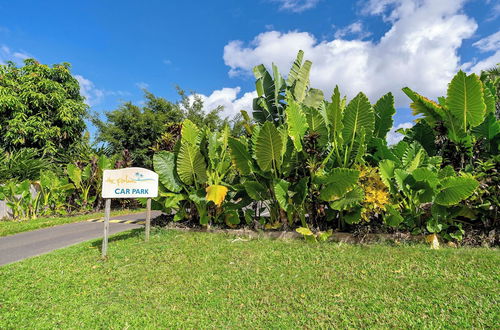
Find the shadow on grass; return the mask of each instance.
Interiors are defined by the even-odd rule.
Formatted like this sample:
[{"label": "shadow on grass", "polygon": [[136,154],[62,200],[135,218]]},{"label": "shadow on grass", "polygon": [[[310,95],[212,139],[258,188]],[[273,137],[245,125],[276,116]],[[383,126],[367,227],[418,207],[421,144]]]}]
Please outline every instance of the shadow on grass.
[{"label": "shadow on grass", "polygon": [[[144,230],[144,228],[135,228],[137,229],[132,229],[131,231],[120,233],[114,235],[108,239],[108,244],[114,242],[125,240],[138,237],[143,236]],[[102,251],[102,239],[98,239],[100,240],[97,240],[92,243],[92,247],[97,248],[101,251]]]}]

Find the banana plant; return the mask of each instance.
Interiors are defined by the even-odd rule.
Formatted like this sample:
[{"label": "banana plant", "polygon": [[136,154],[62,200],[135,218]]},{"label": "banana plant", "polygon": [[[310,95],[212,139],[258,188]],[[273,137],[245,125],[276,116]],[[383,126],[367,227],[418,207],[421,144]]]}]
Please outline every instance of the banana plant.
[{"label": "banana plant", "polygon": [[425,231],[436,234],[441,233],[447,237],[460,238],[463,232],[458,217],[466,217],[468,212],[460,203],[472,195],[478,186],[478,182],[471,176],[467,174],[459,174],[450,166],[441,167],[441,157],[437,156],[430,157],[420,144],[415,142],[411,144],[401,141],[393,149],[398,157],[398,161],[387,159],[379,162],[381,178],[390,190],[395,199],[395,206],[389,206],[385,221],[389,226],[398,226],[402,223],[416,234]]}]

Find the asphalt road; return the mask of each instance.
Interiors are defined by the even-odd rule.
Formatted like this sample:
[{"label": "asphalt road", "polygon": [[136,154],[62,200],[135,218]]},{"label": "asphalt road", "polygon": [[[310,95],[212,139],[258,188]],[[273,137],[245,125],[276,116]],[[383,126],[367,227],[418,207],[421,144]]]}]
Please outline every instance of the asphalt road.
[{"label": "asphalt road", "polygon": [[[31,257],[47,253],[55,250],[86,241],[103,237],[103,222],[81,222],[68,224],[21,233],[4,237],[0,237],[0,266],[11,263]],[[110,223],[110,234],[113,234],[137,228],[144,227],[138,224]],[[110,219],[123,220],[145,220],[146,212],[114,217]],[[160,213],[152,211],[152,219]]]}]

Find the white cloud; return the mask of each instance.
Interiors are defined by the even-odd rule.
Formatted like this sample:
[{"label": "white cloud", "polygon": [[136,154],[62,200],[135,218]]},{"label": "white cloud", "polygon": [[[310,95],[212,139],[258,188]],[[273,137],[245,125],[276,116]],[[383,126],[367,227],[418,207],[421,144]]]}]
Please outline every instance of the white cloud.
[{"label": "white cloud", "polygon": [[483,52],[494,51],[496,51],[500,49],[500,31],[497,32],[486,37],[474,43],[473,45]]},{"label": "white cloud", "polygon": [[305,57],[313,62],[311,73],[311,86],[324,90],[328,95],[336,84],[351,98],[361,91],[365,92],[373,103],[381,96],[391,90],[395,94],[397,106],[408,106],[409,100],[401,91],[401,87],[408,86],[432,99],[445,94],[448,83],[461,65],[458,50],[463,40],[472,36],[477,28],[476,21],[462,13],[463,0],[372,0],[367,2],[365,13],[369,15],[381,15],[391,25],[388,31],[378,40],[374,41],[333,39],[319,42],[311,33],[294,31],[283,33],[271,31],[260,34],[246,46],[242,41],[231,41],[224,47],[224,61],[230,68],[229,75],[250,74],[253,66],[263,63],[268,66],[273,62],[283,69],[288,70],[299,48],[305,51]]},{"label": "white cloud", "polygon": [[87,79],[80,75],[74,75],[75,79],[79,82],[80,88],[80,94],[86,99],[86,103],[90,106],[98,105],[103,99],[105,95],[104,91],[95,87],[93,82]]},{"label": "white cloud", "polygon": [[482,60],[475,63],[466,63],[468,64],[464,67],[464,71],[465,70],[479,74],[482,70],[486,70],[495,67],[499,62],[500,64],[500,50],[498,50],[492,55]]},{"label": "white cloud", "polygon": [[354,35],[358,36],[359,39],[363,39],[366,38],[371,35],[371,33],[364,30],[362,22],[358,21],[355,22],[343,28],[337,30],[334,35],[336,39],[341,39],[346,36],[350,35]]},{"label": "white cloud", "polygon": [[500,16],[500,4],[496,4],[491,8],[490,13],[490,14],[486,20],[487,21],[492,21],[496,19]]},{"label": "white cloud", "polygon": [[146,89],[149,88],[149,84],[145,82],[139,82],[135,84],[138,88],[142,90],[142,89]]},{"label": "white cloud", "polygon": [[23,51],[13,51],[8,47],[4,45],[3,45],[1,46],[0,47],[0,64],[3,64],[7,62],[7,61],[11,61],[19,65],[22,64],[22,61],[28,58],[33,58],[33,56]]},{"label": "white cloud", "polygon": [[203,109],[207,112],[217,108],[219,106],[223,106],[224,108],[221,114],[222,119],[226,117],[231,118],[242,110],[247,110],[251,115],[253,98],[257,96],[256,92],[249,92],[245,93],[240,97],[237,95],[240,94],[241,89],[239,86],[234,88],[223,88],[219,90],[214,91],[208,96],[202,94],[198,94],[202,99],[204,103]]},{"label": "white cloud", "polygon": [[282,10],[286,10],[291,11],[297,13],[303,12],[303,11],[314,8],[319,2],[321,0],[272,0],[270,1],[276,2],[280,4],[280,9]]},{"label": "white cloud", "polygon": [[413,127],[414,123],[410,122],[406,122],[398,125],[394,127],[389,131],[387,135],[387,139],[388,145],[392,145],[397,143],[403,139],[405,136],[399,133],[395,130],[402,128],[407,129]]}]

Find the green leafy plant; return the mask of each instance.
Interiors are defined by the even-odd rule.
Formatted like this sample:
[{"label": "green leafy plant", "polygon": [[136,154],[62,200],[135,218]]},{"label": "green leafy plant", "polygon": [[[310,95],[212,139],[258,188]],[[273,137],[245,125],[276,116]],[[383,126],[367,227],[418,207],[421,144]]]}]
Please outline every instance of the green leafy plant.
[{"label": "green leafy plant", "polygon": [[409,144],[403,141],[393,148],[401,157],[401,162],[387,159],[380,162],[380,175],[391,191],[396,207],[389,207],[384,221],[391,226],[397,226],[402,223],[415,233],[426,231],[430,233],[442,233],[456,239],[462,236],[461,224],[457,221],[457,217],[466,215],[464,207],[461,202],[472,195],[478,186],[478,182],[471,176],[466,174],[457,174],[450,165],[440,169],[441,157],[429,157],[425,150],[417,143]]},{"label": "green leafy plant", "polygon": [[68,178],[59,178],[54,172],[48,171],[42,171],[40,174],[39,188],[40,186],[40,214],[47,215],[57,214],[62,215],[66,213],[69,207],[68,198],[74,190],[75,186],[69,182]]}]

